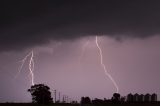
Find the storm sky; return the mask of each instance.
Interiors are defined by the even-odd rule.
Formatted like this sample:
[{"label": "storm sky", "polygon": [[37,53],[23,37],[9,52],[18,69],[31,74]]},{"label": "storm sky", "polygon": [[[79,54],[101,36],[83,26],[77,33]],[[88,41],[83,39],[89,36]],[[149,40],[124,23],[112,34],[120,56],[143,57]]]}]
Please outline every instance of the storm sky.
[{"label": "storm sky", "polygon": [[159,78],[160,72],[160,26],[160,0],[96,0],[98,1],[90,0],[56,0],[52,1],[30,0],[23,1],[19,0],[15,1],[11,0],[2,0],[0,3],[0,52],[0,102],[26,102],[31,101],[30,93],[26,91],[31,85],[28,67],[28,58],[21,72],[16,79],[14,78],[21,64],[20,60],[32,50],[34,51],[35,68],[34,72],[35,76],[35,83],[46,83],[52,90],[55,89],[65,95],[67,95],[73,99],[78,100],[82,96],[89,96],[92,98],[110,98],[115,91],[115,88],[113,84],[107,76],[105,76],[104,71],[100,64],[100,58],[98,49],[95,43],[95,36],[98,36],[98,41],[103,53],[103,59],[108,71],[116,81],[120,91],[121,95],[125,95],[129,93],[155,93],[159,94],[160,90]]}]

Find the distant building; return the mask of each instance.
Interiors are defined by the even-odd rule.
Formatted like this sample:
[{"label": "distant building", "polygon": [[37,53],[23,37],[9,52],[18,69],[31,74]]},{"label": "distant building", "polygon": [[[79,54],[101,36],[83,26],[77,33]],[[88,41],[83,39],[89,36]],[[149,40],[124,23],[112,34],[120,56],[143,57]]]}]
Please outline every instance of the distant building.
[{"label": "distant building", "polygon": [[144,100],[144,95],[142,93],[140,96],[139,94],[138,101],[139,102],[143,102]]},{"label": "distant building", "polygon": [[133,95],[133,100],[134,102],[138,102],[139,94],[137,94],[137,93]]},{"label": "distant building", "polygon": [[142,94],[138,96],[138,102],[143,102],[144,100],[144,95]]},{"label": "distant building", "polygon": [[150,94],[146,94],[144,97],[144,102],[150,102],[151,100],[151,95]]},{"label": "distant building", "polygon": [[151,100],[152,102],[156,102],[157,100],[157,93],[156,95],[155,93],[151,95]]},{"label": "distant building", "polygon": [[146,95],[140,94],[140,95],[136,93],[135,95],[134,93],[134,95],[130,93],[129,95],[128,93],[126,100],[124,101],[131,102],[156,102],[157,100],[157,94],[153,93],[151,96],[149,93],[145,94]]},{"label": "distant building", "polygon": [[131,93],[127,95],[127,101],[129,102],[133,102],[133,95]]}]

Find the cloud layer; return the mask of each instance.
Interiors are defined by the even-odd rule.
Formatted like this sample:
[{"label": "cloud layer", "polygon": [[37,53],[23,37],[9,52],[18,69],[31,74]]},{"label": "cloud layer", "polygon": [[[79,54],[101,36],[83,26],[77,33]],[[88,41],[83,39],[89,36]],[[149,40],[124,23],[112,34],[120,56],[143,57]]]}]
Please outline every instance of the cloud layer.
[{"label": "cloud layer", "polygon": [[104,35],[119,38],[128,37],[135,38],[143,38],[155,35],[160,33],[159,28],[160,30],[160,9],[159,5],[160,1],[158,0],[150,1],[152,0],[136,0],[132,1],[126,0],[105,0],[95,2],[90,0],[81,1],[69,0],[65,0],[43,1],[39,0],[35,1],[9,1],[3,0],[5,1],[1,1],[2,9],[1,8],[0,29],[0,47],[1,51],[10,50],[14,50],[25,49],[29,47],[37,46],[38,45],[45,44],[52,40],[70,40],[75,39],[86,36],[93,35]]}]

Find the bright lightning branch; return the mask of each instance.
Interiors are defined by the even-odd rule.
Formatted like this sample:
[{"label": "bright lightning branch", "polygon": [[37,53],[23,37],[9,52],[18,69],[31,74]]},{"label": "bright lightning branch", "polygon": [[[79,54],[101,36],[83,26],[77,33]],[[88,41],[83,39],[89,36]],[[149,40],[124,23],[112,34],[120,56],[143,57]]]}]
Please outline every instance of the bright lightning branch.
[{"label": "bright lightning branch", "polygon": [[[15,76],[15,79],[21,71],[23,67],[25,62],[26,62],[27,59],[29,58],[29,64],[28,64],[28,68],[29,68],[30,74],[31,75],[31,84],[34,85],[34,53],[33,50],[30,52],[21,60],[21,65],[16,76]],[[30,58],[29,57],[30,57]]]},{"label": "bright lightning branch", "polygon": [[112,82],[114,85],[116,89],[116,93],[120,92],[119,91],[119,88],[117,84],[113,78],[108,72],[104,63],[103,62],[103,55],[100,45],[99,47],[98,38],[96,35],[96,45],[99,51],[100,59],[100,63],[105,72],[105,75],[109,77],[109,78]]}]

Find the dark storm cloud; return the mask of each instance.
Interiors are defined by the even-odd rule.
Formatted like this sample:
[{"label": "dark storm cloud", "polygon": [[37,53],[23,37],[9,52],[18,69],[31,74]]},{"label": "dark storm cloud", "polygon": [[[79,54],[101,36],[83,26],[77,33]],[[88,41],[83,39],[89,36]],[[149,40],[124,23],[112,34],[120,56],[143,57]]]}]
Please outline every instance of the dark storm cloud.
[{"label": "dark storm cloud", "polygon": [[68,40],[90,35],[104,35],[116,37],[134,37],[143,38],[154,35],[160,33],[160,0],[103,0],[105,1],[99,0],[95,1],[91,0],[57,0],[47,1],[35,0],[29,1],[30,0],[13,1],[5,0],[0,3],[1,7],[0,26],[0,47],[1,51],[8,50],[23,49],[34,46],[47,43],[51,40]]}]

